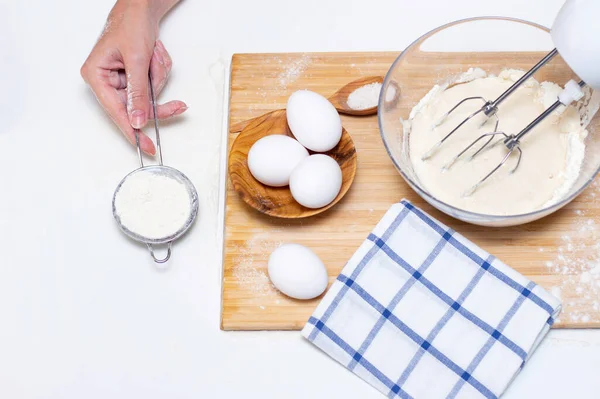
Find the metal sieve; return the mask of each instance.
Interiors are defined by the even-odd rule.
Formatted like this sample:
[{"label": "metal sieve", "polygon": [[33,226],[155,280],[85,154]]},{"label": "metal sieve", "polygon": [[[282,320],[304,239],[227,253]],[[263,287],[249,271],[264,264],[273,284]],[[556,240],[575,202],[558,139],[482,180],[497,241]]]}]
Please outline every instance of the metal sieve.
[{"label": "metal sieve", "polygon": [[[198,212],[198,195],[194,186],[187,176],[175,168],[163,165],[162,151],[159,132],[155,95],[150,74],[149,75],[149,84],[150,88],[152,105],[154,113],[154,123],[157,149],[159,158],[159,165],[144,165],[142,153],[140,146],[139,135],[139,130],[135,129],[136,144],[140,167],[126,175],[118,185],[114,193],[112,203],[112,209],[113,215],[120,229],[129,237],[139,242],[146,244],[155,263],[164,263],[168,261],[171,256],[172,250],[172,243],[189,229],[195,220]],[[131,177],[141,173],[145,173],[163,176],[175,180],[184,186],[187,192],[190,203],[190,212],[184,224],[175,232],[167,236],[158,238],[153,238],[145,237],[128,229],[122,222],[115,205],[116,200],[124,183]],[[154,249],[154,245],[163,245],[167,244],[167,252],[164,258],[158,259],[155,254]]]}]

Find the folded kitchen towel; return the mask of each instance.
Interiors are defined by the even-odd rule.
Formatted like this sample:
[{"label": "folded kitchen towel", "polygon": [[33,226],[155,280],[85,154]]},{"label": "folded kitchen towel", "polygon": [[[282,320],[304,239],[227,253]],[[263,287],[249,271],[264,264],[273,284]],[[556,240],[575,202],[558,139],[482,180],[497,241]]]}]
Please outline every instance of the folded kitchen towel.
[{"label": "folded kitchen towel", "polygon": [[311,342],[390,398],[498,398],[520,370],[548,331],[561,308],[560,302],[546,291],[451,229],[437,221],[404,199],[391,208],[348,262],[309,320],[302,333]]}]

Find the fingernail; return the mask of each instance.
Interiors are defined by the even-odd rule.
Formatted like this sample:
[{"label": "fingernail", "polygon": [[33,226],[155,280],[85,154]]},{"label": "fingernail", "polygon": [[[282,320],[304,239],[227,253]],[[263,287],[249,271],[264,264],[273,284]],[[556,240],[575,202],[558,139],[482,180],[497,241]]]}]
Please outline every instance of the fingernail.
[{"label": "fingernail", "polygon": [[150,156],[154,156],[156,154],[156,150],[155,147],[153,147],[149,149],[145,149],[144,152],[148,155]]},{"label": "fingernail", "polygon": [[155,47],[154,52],[158,61],[161,65],[164,65],[164,59],[162,55],[160,53],[158,47]]},{"label": "fingernail", "polygon": [[140,129],[144,127],[146,121],[145,118],[145,112],[141,110],[134,110],[131,114],[130,120],[132,127],[136,129]]},{"label": "fingernail", "polygon": [[168,116],[170,117],[168,118],[177,116],[185,112],[188,108],[187,106],[183,106],[181,107],[176,109]]},{"label": "fingernail", "polygon": [[157,40],[156,43],[156,45],[160,47],[162,49],[160,50],[166,51],[166,50],[164,46],[164,45],[161,40]]}]

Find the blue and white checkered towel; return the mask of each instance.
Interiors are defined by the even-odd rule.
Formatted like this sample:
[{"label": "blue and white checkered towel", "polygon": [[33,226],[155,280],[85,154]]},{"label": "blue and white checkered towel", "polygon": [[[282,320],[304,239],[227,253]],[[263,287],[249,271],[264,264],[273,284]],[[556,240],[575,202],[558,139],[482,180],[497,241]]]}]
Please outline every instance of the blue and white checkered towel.
[{"label": "blue and white checkered towel", "polygon": [[404,199],[391,208],[348,262],[304,328],[302,334],[318,347],[390,398],[497,398],[502,394],[546,334],[560,310],[560,302],[546,291],[478,247],[451,229],[435,220]]}]

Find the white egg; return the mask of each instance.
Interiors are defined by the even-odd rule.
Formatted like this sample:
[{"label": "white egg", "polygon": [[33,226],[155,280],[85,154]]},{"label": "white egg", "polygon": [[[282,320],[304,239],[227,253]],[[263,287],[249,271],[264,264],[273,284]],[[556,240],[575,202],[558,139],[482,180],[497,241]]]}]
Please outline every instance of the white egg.
[{"label": "white egg", "polygon": [[308,151],[299,142],[288,136],[282,135],[270,135],[257,140],[250,149],[248,155],[248,166],[251,173],[259,182],[269,186],[279,187],[288,185],[291,173],[300,162],[309,156]]},{"label": "white egg", "polygon": [[288,124],[292,132],[298,141],[304,146],[310,150],[317,152],[325,152],[330,150],[338,144],[341,138],[342,132],[342,126],[340,117],[334,106],[324,97],[316,93],[306,90],[301,90],[293,93],[288,99],[286,112]]},{"label": "white egg", "polygon": [[297,299],[307,300],[317,297],[323,293],[327,287],[328,281],[328,275],[325,266],[318,256],[310,249],[298,244],[284,244],[271,253],[268,262],[268,274],[270,279],[274,286],[287,296]]},{"label": "white egg", "polygon": [[340,191],[342,184],[342,172],[340,167],[334,159],[328,156],[320,154],[316,154],[308,157],[301,161],[292,173],[289,184],[292,196],[300,204],[308,208],[320,208],[325,206],[332,202],[337,196]]}]

